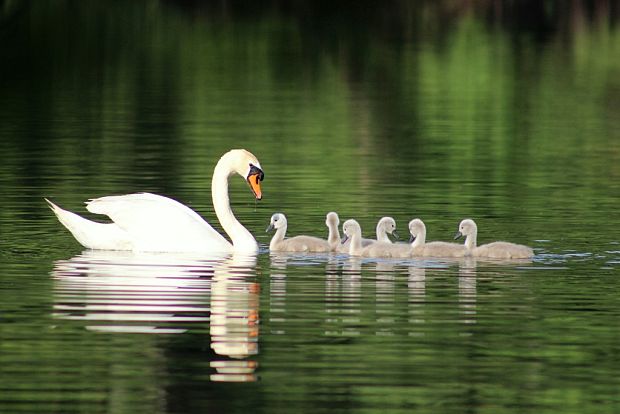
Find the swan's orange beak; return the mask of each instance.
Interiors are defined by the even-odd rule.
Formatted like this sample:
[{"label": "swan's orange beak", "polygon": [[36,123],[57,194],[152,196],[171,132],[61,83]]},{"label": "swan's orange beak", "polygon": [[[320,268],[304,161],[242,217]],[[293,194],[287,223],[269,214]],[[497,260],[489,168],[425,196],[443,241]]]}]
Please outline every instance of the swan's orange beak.
[{"label": "swan's orange beak", "polygon": [[262,197],[262,193],[260,185],[259,176],[257,175],[250,175],[247,180],[256,198],[256,199],[260,200]]},{"label": "swan's orange beak", "polygon": [[262,193],[260,185],[260,181],[262,181],[264,177],[263,171],[259,168],[253,165],[251,165],[250,173],[248,174],[247,181],[257,200],[262,200]]}]

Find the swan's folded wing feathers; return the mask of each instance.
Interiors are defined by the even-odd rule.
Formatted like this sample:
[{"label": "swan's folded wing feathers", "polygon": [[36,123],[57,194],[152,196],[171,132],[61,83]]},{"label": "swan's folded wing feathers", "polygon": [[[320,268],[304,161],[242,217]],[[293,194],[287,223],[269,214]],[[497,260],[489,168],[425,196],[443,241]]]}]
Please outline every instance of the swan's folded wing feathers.
[{"label": "swan's folded wing feathers", "polygon": [[188,207],[170,198],[148,193],[139,193],[119,196],[108,196],[90,200],[87,204],[87,209],[93,213],[107,215],[122,229],[131,235],[137,250],[171,251],[169,249],[194,249],[215,250],[228,251],[231,247],[230,243],[195,212]]}]

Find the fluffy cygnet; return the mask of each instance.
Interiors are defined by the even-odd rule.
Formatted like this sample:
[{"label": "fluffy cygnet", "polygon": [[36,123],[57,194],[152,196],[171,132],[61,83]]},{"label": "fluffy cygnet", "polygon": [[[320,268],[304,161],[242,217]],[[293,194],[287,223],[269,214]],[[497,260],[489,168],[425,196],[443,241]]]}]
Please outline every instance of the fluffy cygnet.
[{"label": "fluffy cygnet", "polygon": [[330,212],[326,215],[326,219],[325,223],[328,228],[328,242],[330,246],[331,251],[337,251],[341,246],[341,239],[339,231],[339,215],[335,212]]},{"label": "fluffy cygnet", "polygon": [[465,247],[461,244],[438,241],[426,243],[426,227],[424,223],[421,219],[416,218],[409,222],[409,229],[411,236],[411,252],[412,256],[432,257],[463,257],[466,252]]},{"label": "fluffy cygnet", "polygon": [[287,228],[287,220],[284,214],[280,213],[276,213],[271,216],[270,224],[266,230],[268,232],[275,228],[276,232],[272,238],[270,245],[270,251],[293,252],[329,252],[331,249],[328,241],[315,237],[303,235],[296,236],[285,239],[285,236]]},{"label": "fluffy cygnet", "polygon": [[411,247],[407,244],[394,244],[381,241],[377,241],[365,247],[362,245],[361,228],[359,224],[356,220],[350,219],[343,224],[343,231],[345,236],[343,239],[343,244],[350,239],[349,254],[353,256],[376,257],[409,257]]},{"label": "fluffy cygnet", "polygon": [[534,256],[534,252],[530,247],[523,245],[500,241],[494,242],[479,246],[476,245],[477,233],[477,225],[472,219],[463,219],[459,226],[459,230],[454,239],[464,236],[466,237],[464,245],[467,254],[476,257],[482,257],[500,259],[517,259],[530,258]]},{"label": "fluffy cygnet", "polygon": [[[361,238],[362,247],[366,247],[376,242],[393,243],[388,236],[389,233],[396,238],[398,238],[398,234],[396,232],[396,225],[395,220],[391,217],[382,217],[378,222],[376,228],[376,239]],[[337,248],[337,252],[349,253],[350,243],[350,239],[348,239]]]}]

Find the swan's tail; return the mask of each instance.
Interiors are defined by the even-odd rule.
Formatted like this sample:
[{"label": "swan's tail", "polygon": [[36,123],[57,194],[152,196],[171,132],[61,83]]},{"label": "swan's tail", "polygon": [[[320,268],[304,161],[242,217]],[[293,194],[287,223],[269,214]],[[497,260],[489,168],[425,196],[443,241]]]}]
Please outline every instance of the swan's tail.
[{"label": "swan's tail", "polygon": [[132,244],[126,232],[113,223],[108,224],[95,222],[84,218],[76,214],[61,208],[45,197],[45,200],[59,220],[72,234],[81,245],[87,248],[94,249],[117,250],[132,250]]}]

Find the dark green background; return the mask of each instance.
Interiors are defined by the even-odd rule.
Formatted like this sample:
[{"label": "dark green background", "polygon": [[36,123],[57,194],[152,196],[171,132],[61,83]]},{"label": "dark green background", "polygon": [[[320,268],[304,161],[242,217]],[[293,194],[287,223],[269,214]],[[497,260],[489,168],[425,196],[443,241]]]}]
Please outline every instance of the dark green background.
[{"label": "dark green background", "polygon": [[[0,412],[266,412],[513,412],[610,413],[619,411],[619,304],[620,88],[620,9],[614,1],[560,1],[278,2],[267,3],[175,1],[4,1],[0,1],[0,336]],[[239,146],[256,153],[265,172],[264,200],[256,204],[242,179],[231,180],[233,210],[263,246],[256,265],[250,266],[238,289],[260,286],[259,382],[252,384],[211,383],[210,326],[199,322],[176,323],[189,331],[180,335],[101,334],[88,331],[87,310],[75,313],[76,319],[57,318],[67,297],[89,304],[105,283],[85,270],[72,285],[53,272],[55,261],[70,259],[83,250],[53,216],[41,198],[48,197],[72,211],[85,212],[82,202],[92,197],[141,191],[164,193],[193,207],[219,229],[210,201],[210,174],[221,153]],[[537,256],[533,263],[468,265],[436,262],[352,263],[345,257],[293,258],[283,267],[265,252],[269,239],[264,230],[273,211],[288,215],[289,234],[325,235],[324,214],[330,210],[358,219],[369,237],[379,216],[394,215],[401,235],[413,216],[426,221],[429,240],[451,240],[460,219],[470,216],[478,221],[480,242],[503,239],[534,246]],[[197,304],[207,315],[212,297],[207,268]]]}]

